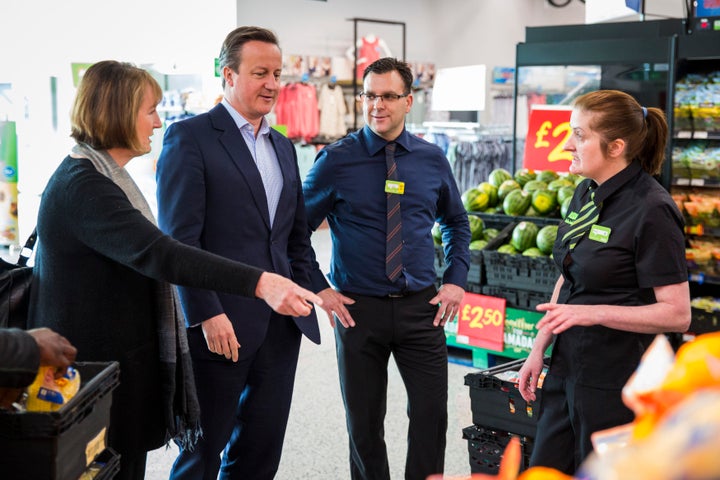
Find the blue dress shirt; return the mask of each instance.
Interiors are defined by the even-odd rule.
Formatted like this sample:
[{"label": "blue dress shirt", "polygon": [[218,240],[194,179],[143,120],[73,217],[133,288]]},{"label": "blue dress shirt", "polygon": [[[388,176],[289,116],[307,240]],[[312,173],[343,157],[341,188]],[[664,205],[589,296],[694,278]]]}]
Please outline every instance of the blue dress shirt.
[{"label": "blue dress shirt", "polygon": [[[434,246],[431,231],[435,221],[439,222],[443,232],[447,267],[442,282],[465,287],[468,273],[470,232],[468,219],[449,163],[440,148],[404,130],[395,141],[398,145],[395,155],[399,180],[405,184],[401,202],[403,248],[402,252],[403,274],[393,283],[385,275],[386,216],[385,180],[386,169],[384,148],[387,141],[376,135],[367,126],[320,151],[303,185],[309,228],[314,231],[327,218],[331,230],[332,252],[329,280],[340,291],[377,296],[420,290],[434,284],[436,277],[434,265]],[[329,286],[316,262],[312,280],[316,292]]]}]

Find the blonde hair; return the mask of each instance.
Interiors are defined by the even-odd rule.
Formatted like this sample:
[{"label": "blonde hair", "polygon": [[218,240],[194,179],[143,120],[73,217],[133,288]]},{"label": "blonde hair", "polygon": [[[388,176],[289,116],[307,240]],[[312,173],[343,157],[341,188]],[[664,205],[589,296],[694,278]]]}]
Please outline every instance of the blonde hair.
[{"label": "blonde hair", "polygon": [[150,73],[129,63],[107,60],[94,64],[86,70],[79,85],[71,113],[71,136],[79,143],[85,143],[96,149],[125,148],[137,152],[143,152],[143,146],[136,132],[137,117],[143,101],[146,87],[150,85],[157,104],[162,98],[162,89]]}]

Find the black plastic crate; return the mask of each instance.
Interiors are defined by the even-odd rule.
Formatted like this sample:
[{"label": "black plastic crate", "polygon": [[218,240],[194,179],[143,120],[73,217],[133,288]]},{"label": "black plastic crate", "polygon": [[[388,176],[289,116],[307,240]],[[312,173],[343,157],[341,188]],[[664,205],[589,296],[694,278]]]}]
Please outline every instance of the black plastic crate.
[{"label": "black plastic crate", "polygon": [[558,279],[559,273],[553,261],[548,257],[534,257],[500,253],[494,250],[484,250],[483,255],[486,283],[487,285],[518,289],[551,294]]},{"label": "black plastic crate", "polygon": [[484,282],[483,273],[484,268],[483,263],[483,250],[470,250],[470,267],[468,273],[467,281],[470,285],[471,283],[480,285]]},{"label": "black plastic crate", "polygon": [[551,292],[537,292],[525,290],[517,290],[517,308],[522,309],[535,311],[537,306],[542,303],[546,303],[550,301],[551,296]]},{"label": "black plastic crate", "polygon": [[119,366],[117,362],[82,362],[75,365],[81,377],[81,387],[77,394],[57,412],[26,412],[20,413],[0,412],[0,471],[4,480],[26,480],[30,478],[53,480],[76,480],[105,448],[112,400],[112,391],[119,383]]},{"label": "black plastic crate", "polygon": [[[470,263],[467,280],[467,284],[472,284],[481,285],[484,280],[484,264],[481,250],[470,250]],[[442,280],[444,273],[447,268],[444,251],[442,246],[435,246],[434,259],[434,266],[437,278]]]},{"label": "black plastic crate", "polygon": [[477,372],[466,374],[464,384],[470,387],[472,418],[473,424],[486,426],[488,428],[514,433],[520,435],[534,437],[535,433],[542,390],[537,388],[535,402],[528,403],[521,396],[516,383],[498,378],[494,375],[501,373],[519,370],[525,359],[519,359]]},{"label": "black plastic crate", "polygon": [[468,440],[469,462],[472,473],[497,474],[505,449],[513,436],[519,436],[521,451],[521,458],[520,471],[527,469],[534,442],[533,437],[516,435],[508,432],[477,425],[473,425],[463,429],[463,438]]},{"label": "black plastic crate", "polygon": [[487,285],[483,285],[481,293],[485,295],[500,298],[506,299],[506,307],[515,308],[520,308],[518,304],[518,289],[500,287],[496,286]]},{"label": "black plastic crate", "polygon": [[442,246],[437,246],[436,244],[434,254],[434,266],[436,273],[437,279],[442,279],[442,278],[447,267],[445,263],[444,256],[444,251]]},{"label": "black plastic crate", "polygon": [[107,448],[97,456],[93,462],[89,465],[83,475],[85,475],[78,480],[84,480],[87,478],[94,480],[109,480],[114,478],[120,469],[120,458],[122,457],[111,448]]},{"label": "black plastic crate", "polygon": [[482,294],[483,292],[483,285],[476,283],[472,282],[468,282],[465,289],[466,292],[473,293]]}]

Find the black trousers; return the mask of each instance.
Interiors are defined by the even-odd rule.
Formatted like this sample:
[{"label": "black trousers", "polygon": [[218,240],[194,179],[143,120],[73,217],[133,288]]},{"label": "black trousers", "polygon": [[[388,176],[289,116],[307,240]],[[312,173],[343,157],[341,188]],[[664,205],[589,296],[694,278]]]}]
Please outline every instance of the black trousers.
[{"label": "black trousers", "polygon": [[598,388],[578,384],[570,379],[547,374],[543,384],[540,411],[532,455],[529,462],[530,466],[544,466],[553,468],[573,476],[581,463],[593,450],[591,434],[598,431],[630,423],[634,418],[633,412],[624,405],[621,396],[621,389]]},{"label": "black trousers", "polygon": [[393,355],[408,394],[408,451],[405,470],[405,480],[425,480],[429,474],[443,473],[447,426],[448,374],[446,339],[443,328],[431,324],[438,308],[428,302],[436,293],[435,287],[429,287],[421,291],[399,298],[365,296],[342,292],[357,301],[348,308],[357,325],[347,329],[338,323],[335,330],[339,373],[349,436],[351,479],[356,480],[390,480],[386,445],[384,439],[384,420],[386,412],[389,355]]},{"label": "black trousers", "polygon": [[279,466],[291,402],[301,338],[301,333],[291,318],[273,313],[263,343],[254,351],[247,347],[240,348],[240,357],[237,364],[216,354],[209,354],[200,327],[188,329],[188,337],[193,357],[193,365],[201,411],[202,437],[192,450],[181,448],[170,474],[171,480],[215,480],[220,479],[269,480],[274,478]]}]

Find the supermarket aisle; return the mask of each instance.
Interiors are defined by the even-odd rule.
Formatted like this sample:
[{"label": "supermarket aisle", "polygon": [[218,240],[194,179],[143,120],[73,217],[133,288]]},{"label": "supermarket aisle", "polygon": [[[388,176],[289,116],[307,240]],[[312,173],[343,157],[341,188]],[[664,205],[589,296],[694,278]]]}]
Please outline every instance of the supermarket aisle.
[{"label": "supermarket aisle", "polygon": [[[320,309],[319,314],[322,339],[322,345],[315,345],[305,339],[301,348],[295,390],[281,463],[276,480],[341,480],[349,478],[347,438],[343,408],[338,379],[333,331],[324,312]],[[472,419],[468,387],[464,386],[464,375],[477,369],[466,366],[449,363],[449,417],[445,469],[448,476],[466,475],[470,474],[468,447],[468,442],[462,439],[462,429],[472,424]],[[388,384],[388,409],[385,428],[392,479],[403,479],[407,432],[406,397],[402,381],[395,366],[391,361]],[[173,446],[152,451],[148,457],[146,480],[166,480],[177,451]],[[312,240],[321,266],[326,272],[330,254],[330,236],[327,228],[314,233]]]}]

